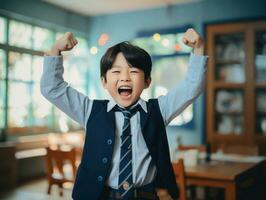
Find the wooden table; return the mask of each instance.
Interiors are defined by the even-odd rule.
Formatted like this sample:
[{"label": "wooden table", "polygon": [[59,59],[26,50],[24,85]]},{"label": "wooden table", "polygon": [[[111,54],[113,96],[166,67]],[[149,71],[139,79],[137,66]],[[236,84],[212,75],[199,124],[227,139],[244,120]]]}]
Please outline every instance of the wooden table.
[{"label": "wooden table", "polygon": [[185,166],[186,180],[188,185],[200,186],[217,187],[225,189],[225,200],[233,200],[237,199],[237,190],[239,185],[244,182],[253,184],[252,183],[255,177],[259,176],[260,172],[262,172],[262,167],[265,163],[264,161],[257,163],[242,163],[238,162],[218,161],[213,161],[209,162],[202,162],[195,166]]}]

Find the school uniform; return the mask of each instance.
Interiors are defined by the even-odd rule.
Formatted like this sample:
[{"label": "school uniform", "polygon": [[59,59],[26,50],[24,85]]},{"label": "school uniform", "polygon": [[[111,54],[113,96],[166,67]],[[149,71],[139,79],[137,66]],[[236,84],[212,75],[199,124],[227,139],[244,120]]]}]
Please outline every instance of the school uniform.
[{"label": "school uniform", "polygon": [[[81,163],[79,167],[72,195],[73,199],[82,200],[99,200],[105,195],[106,189],[110,188],[114,190],[118,189],[118,182],[120,151],[122,128],[124,118],[122,113],[113,110],[117,103],[113,100],[92,100],[71,87],[63,78],[63,60],[61,56],[52,57],[48,56],[44,58],[44,67],[41,82],[41,92],[48,100],[85,128],[86,134]],[[132,139],[132,165],[134,188],[140,188],[152,185],[153,189],[156,187],[165,188],[173,198],[177,199],[178,195],[178,190],[170,161],[169,150],[165,128],[168,123],[180,113],[199,96],[204,87],[206,70],[205,65],[208,57],[191,54],[185,79],[180,83],[171,89],[165,96],[161,96],[156,99],[151,99],[147,102],[140,98],[137,103],[141,108],[130,120]]]}]

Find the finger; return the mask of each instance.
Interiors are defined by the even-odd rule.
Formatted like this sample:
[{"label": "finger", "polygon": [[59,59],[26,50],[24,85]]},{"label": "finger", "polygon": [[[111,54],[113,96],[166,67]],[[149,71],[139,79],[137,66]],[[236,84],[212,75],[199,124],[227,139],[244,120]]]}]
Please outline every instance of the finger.
[{"label": "finger", "polygon": [[75,44],[78,44],[78,40],[75,38],[74,37]]},{"label": "finger", "polygon": [[73,37],[72,39],[71,37],[70,42],[72,46],[72,49],[75,45],[75,43]]},{"label": "finger", "polygon": [[72,43],[69,41],[68,40],[67,46],[66,46],[68,50],[72,49],[73,47]]},{"label": "finger", "polygon": [[188,41],[186,45],[193,48],[195,47],[195,43],[189,42]]},{"label": "finger", "polygon": [[200,38],[196,41],[196,44],[194,45],[199,46],[203,43],[203,40],[204,39]]},{"label": "finger", "polygon": [[184,36],[183,39],[182,39],[184,44],[187,44],[188,42],[188,41]]},{"label": "finger", "polygon": [[69,39],[74,36],[73,35],[71,32],[66,32],[65,35],[66,38]]}]

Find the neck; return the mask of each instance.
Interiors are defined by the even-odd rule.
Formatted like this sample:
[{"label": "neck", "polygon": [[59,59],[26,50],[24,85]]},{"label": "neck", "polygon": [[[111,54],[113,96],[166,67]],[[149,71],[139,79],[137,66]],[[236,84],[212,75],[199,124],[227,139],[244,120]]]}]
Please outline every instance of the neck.
[{"label": "neck", "polygon": [[139,99],[136,100],[136,101],[129,106],[125,107],[118,104],[116,104],[120,107],[124,108],[125,109],[129,109],[135,107],[138,103]]}]

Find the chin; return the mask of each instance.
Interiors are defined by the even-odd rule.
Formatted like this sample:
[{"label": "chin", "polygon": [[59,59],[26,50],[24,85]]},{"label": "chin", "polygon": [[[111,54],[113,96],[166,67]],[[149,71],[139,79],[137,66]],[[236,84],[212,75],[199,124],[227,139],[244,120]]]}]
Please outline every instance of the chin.
[{"label": "chin", "polygon": [[125,107],[129,107],[134,103],[124,103],[126,102],[122,103],[123,102],[119,103],[119,105],[124,107],[127,108]]}]

